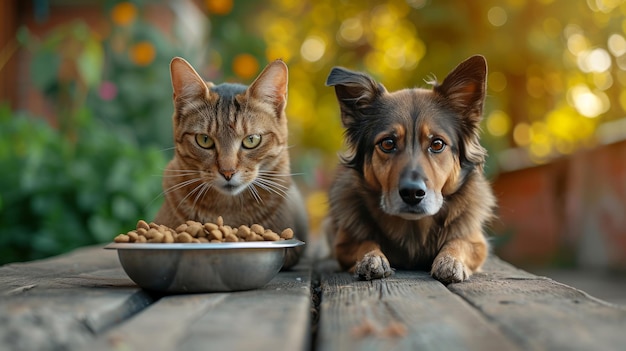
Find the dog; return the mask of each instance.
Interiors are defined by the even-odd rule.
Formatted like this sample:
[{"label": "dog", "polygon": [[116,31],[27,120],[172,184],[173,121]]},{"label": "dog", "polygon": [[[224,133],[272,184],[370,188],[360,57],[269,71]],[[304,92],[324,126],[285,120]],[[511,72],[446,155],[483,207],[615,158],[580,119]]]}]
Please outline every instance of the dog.
[{"label": "dog", "polygon": [[494,216],[496,201],[491,187],[482,172],[487,153],[480,143],[479,137],[486,87],[487,62],[483,56],[475,55],[462,62],[447,75],[441,84],[433,80],[431,89],[417,88],[388,92],[385,87],[366,74],[334,66],[325,84],[334,87],[340,110],[347,152],[340,157],[340,163],[329,190],[329,209],[325,224],[334,256],[342,268],[365,280],[389,277],[395,269],[428,270],[433,277],[445,284],[464,281],[481,267],[489,253],[484,227]]}]

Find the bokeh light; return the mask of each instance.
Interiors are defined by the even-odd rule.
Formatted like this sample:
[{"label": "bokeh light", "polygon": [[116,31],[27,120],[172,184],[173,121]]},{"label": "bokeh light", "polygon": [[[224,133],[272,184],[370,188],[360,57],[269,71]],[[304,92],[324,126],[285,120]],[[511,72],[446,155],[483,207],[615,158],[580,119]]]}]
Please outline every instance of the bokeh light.
[{"label": "bokeh light", "polygon": [[142,41],[137,43],[130,48],[130,55],[131,61],[135,64],[139,66],[146,66],[152,63],[156,56],[156,50],[154,46],[151,42],[147,41]]},{"label": "bokeh light", "polygon": [[111,18],[114,23],[120,26],[126,26],[130,24],[135,20],[137,13],[137,9],[133,3],[129,2],[120,2],[114,6],[111,12]]},{"label": "bokeh light", "polygon": [[248,80],[256,76],[260,68],[259,63],[255,56],[247,53],[236,55],[233,61],[232,66],[233,72],[239,77],[245,80]]}]

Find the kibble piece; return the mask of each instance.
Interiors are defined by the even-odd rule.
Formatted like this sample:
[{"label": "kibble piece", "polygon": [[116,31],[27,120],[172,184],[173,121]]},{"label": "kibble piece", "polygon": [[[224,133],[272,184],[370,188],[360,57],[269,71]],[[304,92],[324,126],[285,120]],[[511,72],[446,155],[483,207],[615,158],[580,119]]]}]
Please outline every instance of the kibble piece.
[{"label": "kibble piece", "polygon": [[292,229],[290,228],[286,228],[281,232],[280,237],[286,240],[292,239],[294,237],[294,233]]},{"label": "kibble piece", "polygon": [[251,232],[250,228],[246,225],[240,225],[237,231],[237,236],[244,239],[247,239]]},{"label": "kibble piece", "polygon": [[171,231],[167,231],[166,233],[165,231],[163,242],[166,243],[173,243],[175,242],[173,234]]},{"label": "kibble piece", "polygon": [[136,242],[138,238],[138,232],[134,231],[131,231],[127,233],[127,234],[129,238],[130,242]]},{"label": "kibble piece", "polygon": [[247,240],[250,241],[264,241],[263,236],[260,234],[254,233],[254,234],[250,236]]},{"label": "kibble piece", "polygon": [[258,224],[254,224],[250,226],[250,230],[253,232],[257,234],[262,234],[266,231],[265,230],[261,225]]},{"label": "kibble piece", "polygon": [[156,243],[160,243],[163,242],[164,236],[165,236],[163,232],[157,231],[153,234],[153,236],[148,242]]},{"label": "kibble piece", "polygon": [[114,238],[114,242],[119,243],[126,243],[130,241],[130,239],[128,235],[124,234],[119,234]]},{"label": "kibble piece", "polygon": [[220,240],[220,242],[223,238],[223,234],[221,230],[216,229],[214,230],[213,230],[209,233],[208,238],[211,240]]},{"label": "kibble piece", "polygon": [[157,228],[152,228],[148,230],[144,236],[148,239],[151,239],[155,237],[159,232]]},{"label": "kibble piece", "polygon": [[196,237],[197,236],[199,232],[203,231],[203,226],[199,223],[196,222],[196,223],[189,225],[185,232],[189,233],[192,237]]},{"label": "kibble piece", "polygon": [[205,231],[210,232],[210,231],[219,229],[218,225],[217,224],[208,222],[209,223],[205,223],[204,226]]},{"label": "kibble piece", "polygon": [[224,240],[226,242],[237,242],[239,241],[238,237],[231,233],[225,235]]},{"label": "kibble piece", "polygon": [[191,235],[189,233],[185,232],[181,233],[176,237],[176,242],[183,243],[191,243],[193,239]]},{"label": "kibble piece", "polygon": [[223,234],[224,238],[227,235],[232,234],[232,228],[229,226],[220,226],[219,229]]},{"label": "kibble piece", "polygon": [[120,234],[114,238],[114,242],[161,243],[202,243],[258,241],[269,241],[288,240],[294,238],[294,231],[290,228],[283,229],[279,234],[270,229],[265,229],[261,224],[243,225],[234,228],[229,225],[225,225],[222,216],[218,216],[214,224],[210,222],[205,223],[189,220],[173,229],[165,225],[158,224],[153,222],[148,223],[144,220],[139,220],[135,230],[130,231],[125,234]]},{"label": "kibble piece", "polygon": [[144,220],[140,220],[137,222],[136,229],[142,229],[142,228],[146,230],[150,229],[150,228],[149,224],[145,221]]},{"label": "kibble piece", "polygon": [[270,230],[266,230],[262,236],[264,241],[276,241],[280,240],[280,236],[276,233]]}]

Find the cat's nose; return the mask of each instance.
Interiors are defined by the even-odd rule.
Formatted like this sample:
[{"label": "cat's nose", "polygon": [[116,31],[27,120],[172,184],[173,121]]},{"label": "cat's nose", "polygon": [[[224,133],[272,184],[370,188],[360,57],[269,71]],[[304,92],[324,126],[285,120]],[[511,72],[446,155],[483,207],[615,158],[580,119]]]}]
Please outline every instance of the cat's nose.
[{"label": "cat's nose", "polygon": [[228,181],[230,181],[233,176],[236,172],[236,170],[234,169],[220,169],[219,171],[222,176]]}]

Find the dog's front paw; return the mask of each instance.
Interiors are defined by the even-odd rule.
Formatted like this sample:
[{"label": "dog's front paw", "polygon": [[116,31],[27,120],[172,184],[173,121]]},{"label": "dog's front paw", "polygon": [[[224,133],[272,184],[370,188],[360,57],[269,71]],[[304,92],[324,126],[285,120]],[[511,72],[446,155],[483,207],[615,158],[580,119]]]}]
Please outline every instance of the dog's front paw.
[{"label": "dog's front paw", "polygon": [[390,276],[393,272],[393,271],[387,259],[383,254],[378,252],[373,251],[366,254],[363,259],[357,262],[355,269],[355,273],[359,279],[366,280],[378,279]]},{"label": "dog's front paw", "polygon": [[470,273],[463,263],[460,260],[453,256],[448,254],[444,254],[436,257],[432,266],[431,275],[438,280],[445,284],[461,282],[469,278]]}]

